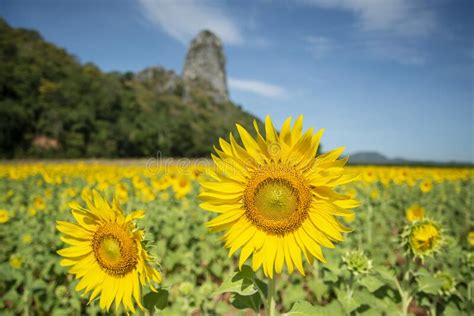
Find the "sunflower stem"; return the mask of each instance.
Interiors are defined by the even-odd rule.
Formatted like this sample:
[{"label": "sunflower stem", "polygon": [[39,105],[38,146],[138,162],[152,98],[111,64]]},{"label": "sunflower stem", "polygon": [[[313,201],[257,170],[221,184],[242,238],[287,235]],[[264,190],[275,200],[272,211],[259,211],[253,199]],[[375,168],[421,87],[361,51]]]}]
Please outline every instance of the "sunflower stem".
[{"label": "sunflower stem", "polygon": [[269,278],[268,281],[268,294],[266,307],[267,309],[267,313],[265,313],[269,316],[275,316],[275,308],[276,304],[275,300],[276,290],[275,292],[276,284],[276,279],[275,281],[276,276],[273,277],[275,278]]}]

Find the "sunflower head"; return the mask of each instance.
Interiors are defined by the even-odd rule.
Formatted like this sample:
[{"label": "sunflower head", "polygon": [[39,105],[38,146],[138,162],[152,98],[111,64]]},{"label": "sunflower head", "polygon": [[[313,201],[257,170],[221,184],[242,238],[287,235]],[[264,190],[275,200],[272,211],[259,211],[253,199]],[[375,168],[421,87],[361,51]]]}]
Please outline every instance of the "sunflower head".
[{"label": "sunflower head", "polygon": [[439,291],[441,295],[445,296],[449,296],[455,292],[456,290],[456,281],[454,277],[449,273],[444,271],[439,271],[435,274],[435,278],[441,281],[442,281],[442,283],[440,291]]},{"label": "sunflower head", "polygon": [[23,263],[23,259],[20,255],[14,254],[10,256],[9,262],[10,266],[14,269],[19,269],[22,267]]},{"label": "sunflower head", "polygon": [[291,127],[291,117],[285,121],[279,134],[268,116],[265,121],[265,137],[260,131],[258,124],[254,121],[255,137],[238,124],[237,129],[243,145],[239,144],[231,133],[228,141],[223,139],[219,140],[220,148],[215,148],[216,154],[212,156],[216,169],[209,171],[210,181],[201,180],[202,190],[200,196],[203,209],[220,214],[206,224],[211,231],[225,231],[224,240],[230,256],[240,249],[240,267],[251,256],[254,271],[262,267],[265,274],[271,278],[274,271],[281,274],[284,264],[291,273],[295,268],[304,275],[302,261],[303,257],[312,264],[314,257],[325,262],[321,247],[334,248],[334,242],[343,240],[343,233],[351,231],[338,222],[336,216],[351,217],[354,213],[347,209],[358,207],[358,202],[349,196],[335,192],[335,187],[353,180],[355,175],[347,174],[344,168],[347,158],[338,159],[343,151],[342,147],[321,155],[316,156],[323,131],[314,132],[312,128],[304,132],[302,129],[303,119],[301,115]]},{"label": "sunflower head", "polygon": [[423,219],[425,214],[425,211],[423,207],[417,205],[413,205],[406,210],[406,219],[410,222],[412,222]]},{"label": "sunflower head", "polygon": [[74,275],[80,280],[76,288],[77,291],[91,292],[90,301],[100,296],[100,308],[109,310],[111,304],[115,302],[116,312],[121,305],[127,311],[135,312],[134,300],[142,310],[140,290],[142,286],[147,285],[154,291],[154,283],[160,283],[161,279],[160,273],[155,269],[152,257],[148,254],[143,245],[143,231],[138,229],[133,221],[144,217],[144,211],[138,211],[125,215],[116,201],[110,204],[96,191],[83,191],[82,196],[86,204],[85,208],[76,203],[70,204],[76,223],[57,221],[57,229],[64,234],[60,239],[70,246],[57,252],[65,258],[59,264],[69,267],[69,272]]},{"label": "sunflower head", "polygon": [[420,185],[420,188],[423,193],[426,193],[431,191],[433,186],[432,181],[428,179],[426,179],[422,181]]},{"label": "sunflower head", "polygon": [[474,246],[474,231],[470,231],[468,234],[467,239],[468,243],[470,246]]},{"label": "sunflower head", "polygon": [[372,270],[372,260],[367,257],[363,251],[348,251],[342,258],[344,263],[349,271],[355,275],[365,274],[369,274]]},{"label": "sunflower head", "polygon": [[373,189],[370,193],[370,198],[373,200],[378,200],[380,196],[380,191],[376,189]]},{"label": "sunflower head", "polygon": [[181,199],[185,197],[188,193],[192,191],[192,184],[191,179],[183,175],[182,176],[176,177],[173,182],[172,186],[175,193],[175,197],[178,199]]},{"label": "sunflower head", "polygon": [[10,217],[9,212],[6,210],[0,210],[0,224],[3,224],[8,222]]},{"label": "sunflower head", "polygon": [[424,219],[419,221],[416,221],[406,226],[402,234],[402,241],[406,249],[414,255],[414,257],[418,257],[422,259],[427,256],[430,256],[439,251],[444,243],[443,233],[439,224],[431,219]]}]

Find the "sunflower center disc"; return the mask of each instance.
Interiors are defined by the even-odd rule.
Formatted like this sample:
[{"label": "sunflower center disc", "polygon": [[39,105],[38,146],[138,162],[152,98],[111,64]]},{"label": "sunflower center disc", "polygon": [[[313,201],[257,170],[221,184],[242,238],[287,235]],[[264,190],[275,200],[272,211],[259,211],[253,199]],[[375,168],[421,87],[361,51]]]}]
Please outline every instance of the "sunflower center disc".
[{"label": "sunflower center disc", "polygon": [[267,181],[266,183],[262,183],[255,196],[255,203],[256,207],[263,216],[271,220],[282,220],[287,218],[297,209],[298,203],[298,199],[297,192],[291,187],[287,181],[280,181],[277,180],[273,181]]},{"label": "sunflower center disc", "polygon": [[102,242],[99,248],[100,257],[104,259],[109,262],[116,262],[120,260],[121,256],[119,243],[114,239],[110,238],[105,238]]},{"label": "sunflower center disc", "polygon": [[136,243],[127,230],[117,223],[107,223],[99,228],[94,235],[92,242],[95,257],[99,265],[107,272],[112,275],[122,276],[133,270],[138,262],[138,252]]},{"label": "sunflower center disc", "polygon": [[289,166],[278,164],[262,165],[249,181],[244,193],[243,202],[247,218],[256,226],[267,233],[275,235],[284,235],[299,228],[308,215],[308,210],[311,203],[311,193],[309,188],[300,174],[293,168]]}]

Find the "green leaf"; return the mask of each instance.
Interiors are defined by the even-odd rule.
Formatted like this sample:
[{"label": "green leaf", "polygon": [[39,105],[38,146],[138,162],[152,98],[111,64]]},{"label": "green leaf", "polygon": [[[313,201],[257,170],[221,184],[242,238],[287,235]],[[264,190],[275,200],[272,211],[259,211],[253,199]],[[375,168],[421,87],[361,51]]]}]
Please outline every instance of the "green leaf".
[{"label": "green leaf", "polygon": [[308,281],[308,285],[309,289],[313,292],[316,297],[317,300],[320,301],[328,296],[329,292],[329,288],[323,280],[319,278],[313,278]]},{"label": "green leaf", "polygon": [[229,292],[236,293],[243,296],[253,295],[258,291],[257,287],[255,283],[255,274],[252,269],[248,265],[244,265],[241,271],[238,271],[229,277],[225,279],[219,288],[215,293],[217,295],[222,293]]},{"label": "green leaf", "polygon": [[375,267],[375,270],[386,283],[388,285],[392,287],[396,287],[394,279],[395,277],[395,273],[390,269],[384,266],[379,266]]},{"label": "green leaf", "polygon": [[374,292],[384,285],[385,283],[383,282],[378,278],[374,276],[370,275],[368,275],[361,279],[359,282],[362,286],[366,287],[370,292]]},{"label": "green leaf", "polygon": [[330,271],[334,273],[335,275],[339,275],[339,274],[341,270],[339,266],[339,262],[335,262],[337,261],[333,259],[334,260],[329,260],[324,266],[325,269]]},{"label": "green leaf", "polygon": [[324,273],[323,277],[324,281],[331,282],[337,282],[338,278],[338,275],[329,270],[326,270]]},{"label": "green leaf", "polygon": [[461,311],[454,305],[456,304],[448,304],[445,309],[443,313],[447,316],[454,316],[461,315]]},{"label": "green leaf", "polygon": [[306,298],[307,293],[306,292],[304,288],[303,284],[298,283],[294,283],[292,284],[288,284],[286,288],[285,288],[283,292],[284,293],[283,300],[285,309],[290,308],[291,304],[297,301],[304,301]]},{"label": "green leaf", "polygon": [[327,305],[321,306],[312,306],[309,302],[305,301],[300,301],[295,303],[289,312],[282,316],[314,316],[312,315],[330,316],[343,315],[344,312],[341,306],[337,301],[333,301]]},{"label": "green leaf", "polygon": [[259,293],[255,293],[252,295],[246,295],[246,296],[235,293],[233,297],[232,305],[238,309],[244,309],[249,308],[253,310],[257,313],[261,310],[260,309],[262,302],[261,297]]},{"label": "green leaf", "polygon": [[417,278],[418,288],[418,292],[423,292],[428,294],[432,294],[436,295],[441,288],[443,284],[443,280],[433,277],[435,276],[427,275],[422,275]]},{"label": "green leaf", "polygon": [[348,292],[350,291],[336,289],[335,291],[336,293],[337,299],[342,306],[347,315],[348,314],[355,310],[362,305],[362,302],[359,302],[354,294],[355,293]]},{"label": "green leaf", "polygon": [[151,292],[147,294],[144,296],[143,301],[145,308],[153,312],[155,308],[162,310],[167,307],[168,303],[168,299],[169,293],[166,289],[160,289],[156,292]]}]

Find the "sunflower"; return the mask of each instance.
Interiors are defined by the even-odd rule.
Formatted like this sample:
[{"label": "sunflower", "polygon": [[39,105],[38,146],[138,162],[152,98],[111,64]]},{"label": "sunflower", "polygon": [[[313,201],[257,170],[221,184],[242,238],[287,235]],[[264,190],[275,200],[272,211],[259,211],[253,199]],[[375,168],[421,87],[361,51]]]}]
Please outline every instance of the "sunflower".
[{"label": "sunflower", "polygon": [[468,238],[467,238],[469,245],[473,246],[474,244],[474,231],[470,231],[468,234]]},{"label": "sunflower", "polygon": [[426,256],[430,256],[439,251],[444,242],[443,237],[443,233],[439,224],[431,219],[421,219],[423,220],[416,221],[406,226],[402,235],[404,245],[414,256],[422,259]]},{"label": "sunflower", "polygon": [[132,296],[140,308],[143,309],[140,292],[143,285],[147,285],[154,291],[153,282],[160,283],[161,279],[160,273],[152,266],[152,259],[144,248],[142,243],[144,232],[136,228],[133,220],[145,217],[143,211],[136,211],[125,216],[115,199],[110,205],[97,191],[90,192],[84,191],[83,198],[87,206],[87,210],[76,203],[71,203],[72,213],[78,224],[61,221],[57,221],[57,229],[65,235],[60,238],[71,247],[57,251],[59,255],[66,257],[59,263],[63,266],[70,267],[69,272],[81,280],[76,287],[76,291],[82,291],[86,294],[92,291],[89,302],[100,295],[100,308],[108,310],[115,300],[116,312],[122,303],[125,310],[135,312]]},{"label": "sunflower", "polygon": [[22,267],[23,263],[23,258],[21,256],[14,254],[10,256],[9,262],[10,266],[14,269],[20,269]]},{"label": "sunflower", "polygon": [[421,182],[423,183],[420,184],[420,188],[423,193],[431,192],[433,184],[432,183],[430,180],[427,179]]},{"label": "sunflower", "polygon": [[172,186],[175,193],[175,195],[177,199],[181,199],[187,195],[192,189],[192,185],[191,180],[184,176],[181,176],[174,179]]},{"label": "sunflower", "polygon": [[0,224],[3,224],[8,222],[10,217],[9,212],[6,210],[0,210]]},{"label": "sunflower", "polygon": [[256,138],[252,137],[241,125],[236,126],[244,146],[239,145],[231,132],[229,143],[223,139],[219,140],[220,147],[212,157],[215,163],[215,171],[209,171],[211,181],[201,181],[203,192],[199,195],[202,201],[201,208],[220,214],[206,224],[211,231],[225,231],[224,240],[230,256],[240,249],[239,268],[252,254],[252,267],[255,272],[262,266],[266,276],[272,278],[274,272],[281,273],[285,263],[290,274],[296,268],[304,276],[303,257],[311,264],[315,258],[326,263],[321,247],[334,248],[334,242],[344,240],[343,233],[351,231],[336,220],[336,216],[350,217],[354,213],[347,209],[357,207],[360,203],[346,195],[334,192],[335,186],[347,183],[354,179],[356,175],[346,174],[343,168],[349,158],[337,160],[345,148],[339,148],[322,155],[316,156],[323,130],[314,133],[312,128],[302,133],[303,116],[298,117],[291,129],[291,117],[284,122],[280,134],[276,131],[268,115],[265,122],[265,139],[255,121]]},{"label": "sunflower", "polygon": [[424,217],[425,212],[424,208],[417,205],[413,205],[406,210],[406,219],[410,222],[412,222],[423,219]]}]

